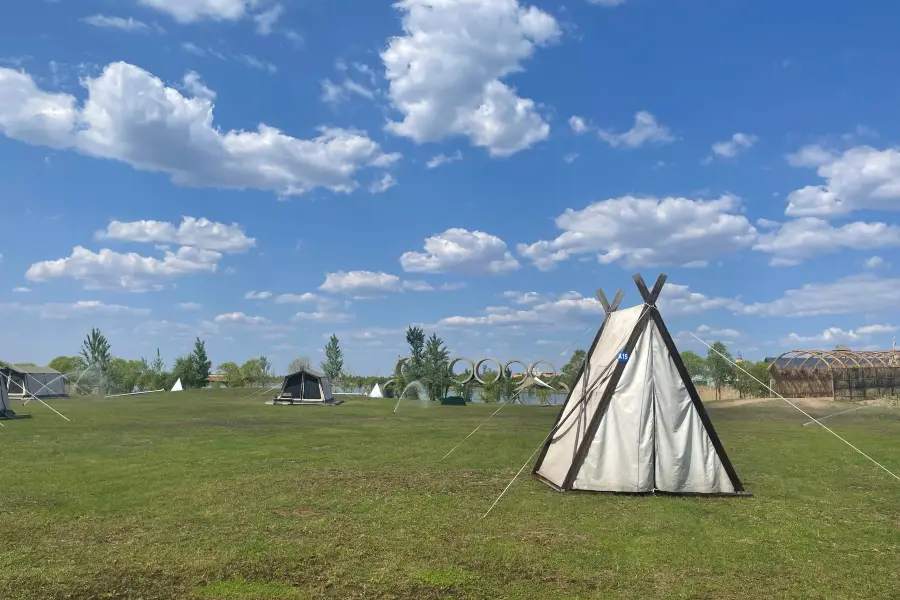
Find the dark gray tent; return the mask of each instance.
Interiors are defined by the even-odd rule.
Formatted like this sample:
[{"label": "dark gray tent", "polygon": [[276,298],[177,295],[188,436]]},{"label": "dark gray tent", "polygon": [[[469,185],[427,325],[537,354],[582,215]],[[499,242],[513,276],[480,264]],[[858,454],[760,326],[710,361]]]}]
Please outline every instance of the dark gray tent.
[{"label": "dark gray tent", "polygon": [[334,399],[331,385],[325,375],[307,368],[299,370],[284,377],[281,391],[272,403],[279,404],[300,404],[309,405],[340,404],[341,402]]},{"label": "dark gray tent", "polygon": [[9,397],[7,387],[7,382],[9,379],[9,370],[4,368],[0,368],[0,420],[7,419],[29,418],[32,415],[24,415],[15,413],[12,409],[9,403]]}]

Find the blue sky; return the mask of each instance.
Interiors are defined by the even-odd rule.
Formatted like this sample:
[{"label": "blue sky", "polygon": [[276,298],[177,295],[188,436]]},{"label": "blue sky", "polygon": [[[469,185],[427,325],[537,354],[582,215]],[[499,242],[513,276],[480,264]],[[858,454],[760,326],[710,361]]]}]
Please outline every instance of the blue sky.
[{"label": "blue sky", "polygon": [[456,355],[564,362],[573,347],[585,347],[603,316],[593,290],[626,290],[625,306],[640,301],[630,276],[640,271],[651,284],[660,270],[670,277],[660,307],[681,349],[704,350],[687,332],[724,342],[748,359],[802,347],[889,348],[897,329],[900,253],[900,160],[898,119],[900,44],[893,26],[900,9],[886,4],[876,12],[851,11],[836,2],[742,3],[707,0],[573,0],[567,4],[502,0],[423,0],[352,2],[348,0],[225,0],[17,1],[0,7],[0,156],[4,234],[0,239],[0,305],[7,316],[0,335],[3,360],[45,363],[58,354],[73,354],[93,325],[107,333],[115,354],[135,359],[160,350],[169,364],[200,335],[215,364],[266,354],[282,369],[297,355],[319,360],[328,334],[339,334],[352,372],[387,374],[403,348],[403,328],[414,322],[440,334]]}]

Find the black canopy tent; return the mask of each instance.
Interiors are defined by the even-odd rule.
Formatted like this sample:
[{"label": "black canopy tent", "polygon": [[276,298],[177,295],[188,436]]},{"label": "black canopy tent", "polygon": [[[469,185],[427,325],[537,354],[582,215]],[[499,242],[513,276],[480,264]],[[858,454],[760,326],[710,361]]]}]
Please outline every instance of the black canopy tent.
[{"label": "black canopy tent", "polygon": [[275,404],[293,404],[310,405],[338,404],[342,402],[334,399],[331,384],[324,374],[305,368],[292,373],[284,377],[282,387],[280,392],[273,402]]}]

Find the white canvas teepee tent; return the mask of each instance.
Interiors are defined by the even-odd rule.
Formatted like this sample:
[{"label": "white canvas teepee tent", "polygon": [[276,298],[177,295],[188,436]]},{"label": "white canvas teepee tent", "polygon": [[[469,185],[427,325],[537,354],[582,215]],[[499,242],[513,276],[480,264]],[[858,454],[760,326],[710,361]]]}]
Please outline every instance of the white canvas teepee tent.
[{"label": "white canvas teepee tent", "polygon": [[381,389],[379,384],[377,382],[369,395],[369,397],[374,398],[382,398],[384,397]]},{"label": "white canvas teepee tent", "polygon": [[666,276],[661,274],[651,292],[639,274],[634,279],[644,300],[643,304],[617,312],[623,294],[620,290],[611,306],[599,289],[598,296],[606,311],[606,317],[533,470],[535,477],[561,491],[575,490],[600,492],[747,495],[727,456],[656,306]]},{"label": "white canvas teepee tent", "polygon": [[177,380],[170,391],[174,392],[179,391],[183,391],[183,386],[180,378],[177,379]]}]

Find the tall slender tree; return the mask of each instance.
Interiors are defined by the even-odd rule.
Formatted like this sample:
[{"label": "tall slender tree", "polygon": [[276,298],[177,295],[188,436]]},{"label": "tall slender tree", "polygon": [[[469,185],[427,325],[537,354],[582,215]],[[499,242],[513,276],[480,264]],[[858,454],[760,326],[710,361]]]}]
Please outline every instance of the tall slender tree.
[{"label": "tall slender tree", "polygon": [[91,333],[86,336],[79,354],[83,357],[87,367],[91,367],[96,366],[103,374],[107,370],[112,359],[110,344],[107,339],[98,328],[92,328]]},{"label": "tall slender tree", "polygon": [[340,347],[339,340],[335,334],[332,334],[324,350],[325,357],[320,366],[326,377],[333,383],[338,382],[344,373],[343,351]]},{"label": "tall slender tree", "polygon": [[422,379],[431,400],[438,400],[444,397],[450,384],[449,363],[450,353],[440,337],[433,333],[428,339],[424,347],[422,368],[423,374]]},{"label": "tall slender tree", "polygon": [[197,388],[205,387],[209,380],[212,364],[208,357],[205,346],[205,341],[201,341],[199,337],[196,337],[194,348],[190,356],[191,369],[192,371],[191,376],[190,387]]}]

